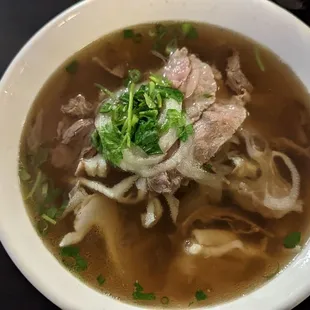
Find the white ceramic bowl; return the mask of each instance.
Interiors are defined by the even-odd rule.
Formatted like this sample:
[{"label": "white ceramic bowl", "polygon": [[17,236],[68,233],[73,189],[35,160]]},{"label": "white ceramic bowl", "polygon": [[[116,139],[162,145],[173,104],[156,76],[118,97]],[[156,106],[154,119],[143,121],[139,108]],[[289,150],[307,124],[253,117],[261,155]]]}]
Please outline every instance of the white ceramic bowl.
[{"label": "white ceramic bowl", "polygon": [[[1,105],[0,122],[0,172],[0,231],[1,241],[14,262],[32,284],[54,303],[63,309],[94,310],[118,310],[137,309],[137,307],[127,305],[99,293],[83,284],[63,268],[44,246],[31,224],[25,210],[19,188],[17,172],[17,162],[20,136],[28,110],[42,86],[56,69],[71,55],[93,41],[112,31],[129,25],[162,20],[191,20],[206,22],[234,30],[255,40],[268,47],[293,69],[310,91],[310,29],[291,15],[273,4],[265,0],[139,0],[132,1],[124,0],[105,1],[101,0],[89,0],[76,5],[57,17],[36,34],[20,52],[9,67],[0,84],[0,101]],[[308,243],[296,258],[278,277],[254,292],[226,304],[210,308],[214,310],[269,310],[291,309],[310,294],[310,246]]]}]

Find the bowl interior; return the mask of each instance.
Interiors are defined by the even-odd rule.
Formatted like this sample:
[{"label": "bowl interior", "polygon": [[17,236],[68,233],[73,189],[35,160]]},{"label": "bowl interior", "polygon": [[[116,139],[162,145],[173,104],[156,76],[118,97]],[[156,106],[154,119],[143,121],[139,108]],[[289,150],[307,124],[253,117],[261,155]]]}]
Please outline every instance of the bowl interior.
[{"label": "bowl interior", "polygon": [[[233,30],[251,38],[268,47],[290,66],[310,92],[310,32],[307,27],[288,13],[267,1],[251,0],[157,0],[115,1],[89,0],[76,5],[59,16],[42,29],[21,51],[9,67],[0,83],[0,99],[2,111],[0,115],[0,149],[1,153],[0,170],[0,233],[2,242],[14,262],[35,287],[62,309],[90,309],[97,310],[110,309],[123,310],[137,308],[114,300],[91,289],[67,272],[47,250],[35,232],[26,213],[20,192],[17,174],[18,143],[27,113],[40,89],[54,71],[68,58],[77,51],[106,34],[129,25],[165,20],[189,20],[206,22]],[[301,253],[290,266],[271,282],[247,296],[220,306],[216,306],[208,309],[235,310],[250,308],[254,309],[287,309],[293,307],[310,293],[310,281],[307,275],[310,271],[310,246],[306,245]],[[294,276],[294,283],[290,282]]]}]

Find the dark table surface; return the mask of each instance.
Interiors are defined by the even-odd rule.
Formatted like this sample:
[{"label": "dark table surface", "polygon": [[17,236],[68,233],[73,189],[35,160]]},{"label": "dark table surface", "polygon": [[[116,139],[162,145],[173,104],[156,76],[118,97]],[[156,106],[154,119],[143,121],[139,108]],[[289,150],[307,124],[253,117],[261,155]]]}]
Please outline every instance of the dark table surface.
[{"label": "dark table surface", "polygon": [[[0,0],[0,77],[14,56],[28,39],[49,20],[68,7],[77,2],[73,0]],[[54,310],[58,308],[51,303],[33,287],[19,271],[12,262],[1,245],[0,246],[0,309],[7,310],[21,310],[25,309],[36,310]],[[295,10],[291,12],[310,26],[310,5],[307,6],[310,0],[304,0],[304,9]],[[310,298],[295,309],[310,309]],[[288,4],[294,6],[294,0],[281,0],[277,1]],[[299,1],[295,0],[298,4]]]}]

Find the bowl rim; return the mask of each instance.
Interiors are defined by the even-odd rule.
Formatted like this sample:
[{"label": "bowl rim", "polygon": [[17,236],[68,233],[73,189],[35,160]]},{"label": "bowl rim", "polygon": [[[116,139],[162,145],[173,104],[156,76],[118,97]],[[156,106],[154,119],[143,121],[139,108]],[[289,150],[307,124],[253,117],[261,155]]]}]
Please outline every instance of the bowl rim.
[{"label": "bowl rim", "polygon": [[[0,218],[0,233],[1,241],[6,251],[14,263],[27,279],[34,286],[50,300],[62,309],[82,309],[72,302],[65,300],[61,300],[55,293],[51,291],[49,285],[42,280],[36,273],[32,273],[24,263],[22,257],[12,243],[8,232],[3,229]],[[7,84],[11,78],[13,70],[23,58],[25,54],[29,53],[34,43],[42,39],[55,25],[73,15],[96,3],[102,0],[89,0],[77,3],[67,9],[52,19],[43,27],[25,44],[12,61],[7,68],[0,82],[0,93],[4,92]],[[301,21],[291,14],[275,4],[265,0],[229,0],[238,3],[244,3],[248,1],[261,6],[278,14],[289,23],[293,28],[297,28],[301,31],[307,32],[307,37],[310,38],[310,28]],[[310,279],[309,281],[287,295],[285,300],[281,300],[267,309],[274,309],[278,310],[291,308],[295,306],[307,297],[310,293]],[[303,272],[306,270],[310,271],[310,249],[305,247],[303,253],[303,257],[299,256],[290,264],[289,268],[293,266],[296,268],[300,268],[304,267]],[[223,306],[233,304],[237,305],[237,301],[245,298],[241,298],[223,305],[215,306],[209,309],[215,310],[226,309],[238,309],[236,308],[227,308]],[[119,303],[119,309],[138,309],[138,306],[133,306]],[[254,302],[260,301],[255,294],[250,293],[248,298]],[[239,303],[239,309],[245,304]],[[268,283],[262,287],[270,286]],[[191,0],[179,0],[187,2]],[[255,292],[262,289],[256,289]],[[178,0],[170,0],[176,2]],[[117,1],[122,3],[122,0]],[[225,0],[218,0],[223,2]],[[309,83],[306,84],[310,87]],[[1,215],[1,206],[0,213]]]}]

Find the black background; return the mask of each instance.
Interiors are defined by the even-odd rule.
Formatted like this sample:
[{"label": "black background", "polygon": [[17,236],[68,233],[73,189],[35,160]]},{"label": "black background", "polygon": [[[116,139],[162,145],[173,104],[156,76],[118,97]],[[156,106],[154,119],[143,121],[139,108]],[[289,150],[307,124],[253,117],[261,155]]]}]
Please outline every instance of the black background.
[{"label": "black background", "polygon": [[[53,17],[68,7],[77,2],[73,0],[0,0],[0,78],[12,59],[26,41],[40,28]],[[52,304],[29,283],[17,269],[8,256],[0,244],[0,310],[21,310],[25,309],[34,310],[56,310],[58,308]],[[292,11],[295,15],[303,20],[310,26],[310,4],[309,7],[302,10]],[[294,309],[310,309],[310,298],[300,306]],[[309,0],[304,2],[306,7],[307,3]]]}]

